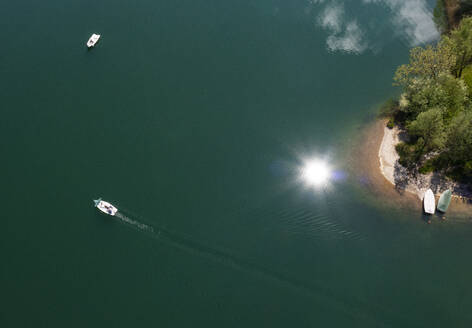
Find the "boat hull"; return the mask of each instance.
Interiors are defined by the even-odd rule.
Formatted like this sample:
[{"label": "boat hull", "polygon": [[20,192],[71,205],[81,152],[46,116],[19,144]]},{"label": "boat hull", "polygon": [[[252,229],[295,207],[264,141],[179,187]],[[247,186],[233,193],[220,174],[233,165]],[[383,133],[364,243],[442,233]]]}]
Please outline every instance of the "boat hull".
[{"label": "boat hull", "polygon": [[86,44],[88,48],[90,48],[94,47],[96,43],[97,43],[101,36],[97,34],[92,34],[92,35],[87,42],[87,44]]},{"label": "boat hull", "polygon": [[431,189],[428,189],[425,194],[424,197],[423,201],[424,209],[425,213],[430,214],[434,214],[435,212],[435,200],[434,195]]},{"label": "boat hull", "polygon": [[450,190],[446,190],[446,191],[442,193],[438,201],[437,209],[440,211],[444,213],[446,212],[450,204],[452,198],[452,194]]},{"label": "boat hull", "polygon": [[98,199],[99,200],[94,200],[95,204],[95,207],[101,212],[111,216],[115,216],[115,215],[118,211],[118,209],[108,202]]}]

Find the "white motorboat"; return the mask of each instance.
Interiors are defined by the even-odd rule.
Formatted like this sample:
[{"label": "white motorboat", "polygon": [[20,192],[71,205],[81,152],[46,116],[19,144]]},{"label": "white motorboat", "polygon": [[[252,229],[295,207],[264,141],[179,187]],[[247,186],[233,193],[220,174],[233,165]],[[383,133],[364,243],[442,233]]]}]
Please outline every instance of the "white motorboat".
[{"label": "white motorboat", "polygon": [[113,216],[117,213],[118,209],[111,204],[105,201],[104,201],[100,198],[96,200],[94,200],[95,206],[96,207],[102,212],[109,215]]},{"label": "white motorboat", "polygon": [[425,194],[424,197],[423,201],[424,205],[424,209],[425,213],[430,214],[434,214],[435,212],[435,198],[433,193],[431,189],[428,189]]},{"label": "white motorboat", "polygon": [[87,47],[90,48],[95,46],[95,45],[98,41],[100,39],[101,35],[96,34],[92,34],[92,35],[87,42]]}]

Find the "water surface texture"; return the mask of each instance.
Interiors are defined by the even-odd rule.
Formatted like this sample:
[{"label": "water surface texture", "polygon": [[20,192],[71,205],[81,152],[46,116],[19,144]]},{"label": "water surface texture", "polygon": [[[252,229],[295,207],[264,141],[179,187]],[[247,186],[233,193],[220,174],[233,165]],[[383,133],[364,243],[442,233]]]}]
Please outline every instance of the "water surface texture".
[{"label": "water surface texture", "polygon": [[[54,1],[4,1],[0,6],[0,93],[1,109],[0,134],[1,152],[0,325],[4,327],[464,327],[472,324],[470,277],[471,226],[468,221],[453,220],[425,225],[421,213],[381,205],[383,200],[369,194],[368,183],[354,174],[345,164],[360,127],[372,120],[376,105],[398,92],[390,83],[395,68],[407,60],[409,47],[438,38],[430,17],[435,1],[208,0]],[[308,188],[297,174],[304,160],[314,157],[324,158],[336,172],[326,187]],[[120,217],[106,217],[93,208],[92,199],[101,197],[119,207]],[[95,49],[87,50],[84,44],[93,32],[103,35]]]}]

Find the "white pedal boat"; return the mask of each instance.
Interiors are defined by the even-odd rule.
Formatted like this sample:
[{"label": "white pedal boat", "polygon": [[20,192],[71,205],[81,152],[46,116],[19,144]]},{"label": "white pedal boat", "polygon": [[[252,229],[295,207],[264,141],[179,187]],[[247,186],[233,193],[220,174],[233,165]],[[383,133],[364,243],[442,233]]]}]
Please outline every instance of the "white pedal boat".
[{"label": "white pedal boat", "polygon": [[101,35],[96,34],[92,34],[92,35],[87,42],[87,47],[90,48],[95,46],[95,45],[98,41],[100,39]]},{"label": "white pedal boat", "polygon": [[424,209],[425,213],[430,214],[434,214],[435,212],[435,198],[433,193],[431,189],[428,189],[425,194],[424,197],[423,204],[424,202]]},{"label": "white pedal boat", "polygon": [[101,198],[94,200],[95,206],[96,207],[102,212],[109,215],[114,216],[118,210],[118,209],[111,204],[105,201],[101,200]]}]

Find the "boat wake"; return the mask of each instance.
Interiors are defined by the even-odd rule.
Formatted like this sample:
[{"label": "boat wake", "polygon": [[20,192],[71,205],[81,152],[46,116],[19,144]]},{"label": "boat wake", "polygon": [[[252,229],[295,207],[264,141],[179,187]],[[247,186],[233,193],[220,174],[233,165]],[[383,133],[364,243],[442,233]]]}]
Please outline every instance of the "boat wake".
[{"label": "boat wake", "polygon": [[154,231],[153,227],[140,222],[132,219],[128,217],[122,213],[121,212],[117,212],[115,215],[116,218],[120,219],[120,220],[129,224],[135,227],[140,230],[150,232],[154,232]]},{"label": "boat wake", "polygon": [[[244,255],[237,254],[230,250],[215,247],[196,240],[191,236],[178,232],[173,231],[163,226],[152,225],[143,223],[126,215],[122,212],[118,211],[114,217],[140,231],[145,232],[160,242],[167,245],[188,253],[212,260],[241,271],[265,278],[284,286],[300,291],[310,296],[321,305],[329,301],[337,309],[353,317],[357,317],[363,310],[358,310],[342,298],[332,294],[332,292],[325,287],[322,281],[312,280],[308,282],[302,279],[298,279],[287,272],[281,272],[270,268],[256,261],[248,259]],[[344,231],[340,231],[340,234],[351,237],[350,232]],[[364,307],[362,300],[358,300],[359,302],[358,307]]]},{"label": "boat wake", "polygon": [[122,212],[118,211],[114,217],[140,231],[146,232],[161,242],[175,248],[207,258],[228,264],[231,266],[240,267],[248,267],[248,264],[241,264],[246,261],[242,261],[238,256],[232,254],[229,250],[218,249],[214,247],[206,245],[204,243],[197,241],[192,237],[185,234],[173,231],[163,226],[146,224],[130,217],[132,215],[126,215]]},{"label": "boat wake", "polygon": [[[260,264],[247,259],[244,256],[236,254],[230,250],[208,245],[203,242],[195,240],[193,237],[180,232],[176,232],[163,226],[145,224],[135,219],[132,219],[121,212],[117,212],[114,217],[140,231],[147,232],[155,239],[164,244],[188,253],[204,258],[221,263],[229,267],[245,272],[271,279],[281,284],[290,286],[293,288],[304,291],[306,293],[313,294],[313,286],[308,285],[304,282],[288,276],[279,272],[274,271]],[[316,295],[320,291],[316,287],[317,290]]]}]

